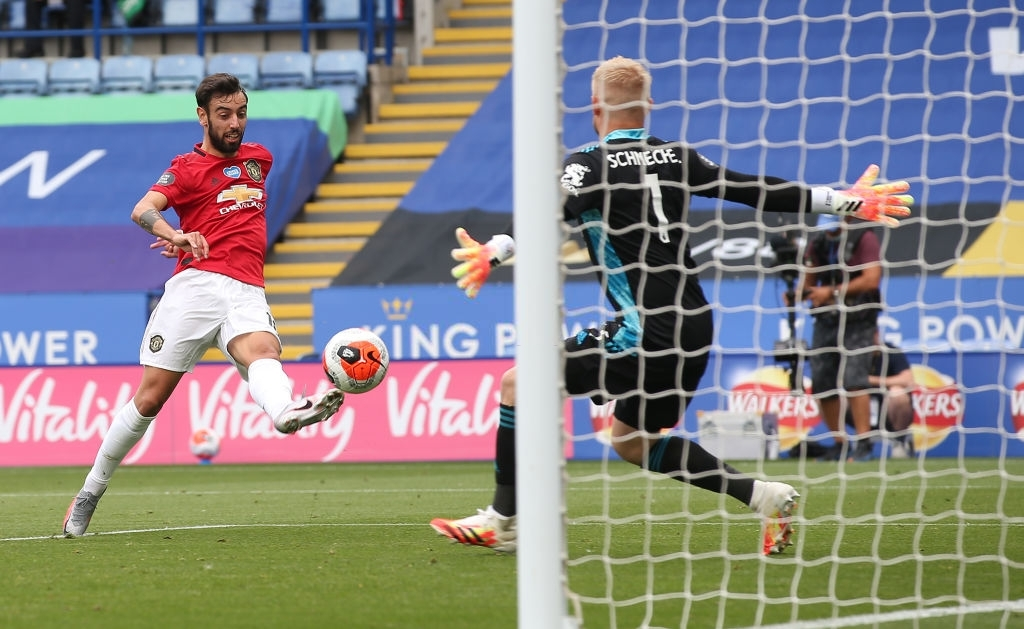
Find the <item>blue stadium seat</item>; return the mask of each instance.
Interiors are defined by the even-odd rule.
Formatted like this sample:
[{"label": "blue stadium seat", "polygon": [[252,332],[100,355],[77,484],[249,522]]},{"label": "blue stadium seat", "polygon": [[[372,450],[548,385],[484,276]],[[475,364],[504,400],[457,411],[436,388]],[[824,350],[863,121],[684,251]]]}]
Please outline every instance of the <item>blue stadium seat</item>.
[{"label": "blue stadium seat", "polygon": [[237,77],[246,90],[260,89],[259,72],[260,59],[256,55],[248,53],[222,53],[212,56],[207,63],[207,74],[228,73]]},{"label": "blue stadium seat", "polygon": [[162,24],[168,26],[176,26],[195,25],[199,23],[199,5],[198,0],[162,0],[161,5]]},{"label": "blue stadium seat", "polygon": [[205,76],[205,61],[201,56],[194,54],[163,55],[156,60],[153,73],[155,91],[194,91]]},{"label": "blue stadium seat", "polygon": [[278,51],[264,54],[260,62],[260,83],[262,89],[304,89],[313,87],[313,59],[310,53],[298,51]]},{"label": "blue stadium seat", "polygon": [[47,94],[47,62],[41,59],[7,59],[0,62],[0,96],[8,97],[13,96],[38,96]]},{"label": "blue stadium seat", "polygon": [[48,80],[49,86],[49,92],[51,96],[69,95],[95,94],[100,92],[101,64],[96,58],[86,58],[76,59],[57,59],[50,63]]},{"label": "blue stadium seat", "polygon": [[301,22],[302,18],[302,0],[266,0],[266,12],[265,21],[269,23],[294,23]]},{"label": "blue stadium seat", "polygon": [[346,21],[357,20],[361,18],[361,0],[322,0],[322,17],[323,21]]},{"label": "blue stadium seat", "polygon": [[149,57],[133,55],[105,57],[101,69],[101,92],[107,94],[136,93],[148,93],[152,91],[153,77],[153,62]]},{"label": "blue stadium seat", "polygon": [[357,113],[359,108],[359,99],[366,84],[368,71],[366,53],[360,50],[331,50],[318,53],[314,61],[314,87],[334,90],[338,94],[342,110],[349,115]]},{"label": "blue stadium seat", "polygon": [[214,0],[213,21],[216,24],[250,24],[255,23],[255,0]]}]

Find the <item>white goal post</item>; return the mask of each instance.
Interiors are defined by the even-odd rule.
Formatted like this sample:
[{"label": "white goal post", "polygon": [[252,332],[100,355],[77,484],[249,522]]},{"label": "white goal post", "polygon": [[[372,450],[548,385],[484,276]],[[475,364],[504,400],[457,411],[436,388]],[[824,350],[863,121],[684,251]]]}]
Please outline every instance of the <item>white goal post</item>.
[{"label": "white goal post", "polygon": [[[925,0],[513,0],[514,219],[516,224],[515,313],[517,330],[518,626],[522,628],[661,627],[1000,627],[1024,626],[1024,442],[1024,54],[1020,48],[1020,11],[1016,0],[929,1]],[[885,432],[885,406],[873,410],[874,447],[870,461],[821,462],[797,448],[830,441],[806,371],[793,380],[776,348],[797,339],[809,342],[814,321],[804,305],[793,311],[783,303],[786,270],[799,274],[809,240],[817,235],[813,216],[771,213],[695,197],[686,230],[701,282],[716,317],[712,359],[692,404],[676,430],[757,478],[787,481],[801,492],[793,546],[781,555],[763,558],[757,546],[759,520],[736,501],[619,462],[604,432],[607,409],[574,404],[564,423],[560,350],[564,333],[613,317],[593,281],[580,291],[586,263],[562,259],[560,164],[566,154],[596,141],[589,116],[590,76],[600,62],[618,55],[639,59],[654,77],[650,131],[665,140],[682,140],[727,169],[840,188],[849,187],[869,164],[879,164],[882,180],[908,180],[915,202],[912,215],[896,229],[877,228],[883,261],[881,339],[904,351],[913,373],[912,424],[903,436]],[[779,267],[780,244],[793,246],[794,261]],[[565,463],[566,445],[578,461]]]},{"label": "white goal post", "polygon": [[529,330],[529,334],[517,334],[517,422],[516,439],[518,492],[518,626],[536,629],[562,629],[567,614],[565,582],[565,507],[563,481],[563,443],[561,375],[559,349],[561,345],[561,275],[558,256],[560,240],[558,174],[561,161],[559,87],[561,72],[557,50],[560,29],[556,17],[559,2],[514,0],[513,19],[514,46],[512,70],[513,91],[514,221],[519,227],[517,245],[516,276],[530,280],[515,282],[515,319],[518,330]]}]

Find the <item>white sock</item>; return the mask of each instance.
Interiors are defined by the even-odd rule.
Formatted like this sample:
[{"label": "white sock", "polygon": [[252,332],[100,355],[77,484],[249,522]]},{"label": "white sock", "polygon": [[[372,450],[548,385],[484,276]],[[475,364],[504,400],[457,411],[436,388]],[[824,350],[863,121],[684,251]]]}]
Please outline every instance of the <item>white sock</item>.
[{"label": "white sock", "polygon": [[751,500],[749,506],[751,510],[758,511],[761,504],[764,498],[765,490],[768,484],[764,481],[758,480],[754,480],[754,482]]},{"label": "white sock", "polygon": [[278,417],[287,407],[293,403],[293,392],[291,384],[283,369],[280,361],[273,359],[258,359],[250,364],[248,368],[248,382],[250,394],[254,401],[272,418]]},{"label": "white sock", "polygon": [[140,441],[155,417],[144,417],[139,413],[133,398],[118,411],[103,439],[92,468],[87,476],[83,489],[99,497],[106,489],[111,477],[132,447]]}]

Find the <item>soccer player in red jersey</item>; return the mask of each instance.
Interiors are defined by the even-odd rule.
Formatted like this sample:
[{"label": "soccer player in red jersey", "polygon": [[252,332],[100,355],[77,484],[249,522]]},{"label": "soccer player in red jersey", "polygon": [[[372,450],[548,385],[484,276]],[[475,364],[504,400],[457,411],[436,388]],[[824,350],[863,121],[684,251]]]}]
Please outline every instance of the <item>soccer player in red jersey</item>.
[{"label": "soccer player in red jersey", "polygon": [[[84,535],[99,500],[122,459],[143,436],[186,372],[190,372],[207,350],[217,345],[232,362],[248,383],[251,396],[272,418],[276,429],[285,434],[332,417],[345,399],[337,388],[295,401],[291,384],[281,366],[281,343],[266,299],[263,273],[267,242],[265,210],[267,200],[266,179],[274,161],[268,149],[256,143],[242,143],[247,121],[247,95],[236,77],[225,73],[207,76],[196,90],[197,112],[204,139],[189,152],[178,157],[134,207],[131,220],[158,239],[151,247],[162,249],[162,256],[178,258],[175,270],[149,320],[140,350],[143,375],[134,397],[115,414],[83,486],[67,510],[62,532],[67,536]],[[161,216],[171,206],[178,215],[181,229],[177,230]]]}]

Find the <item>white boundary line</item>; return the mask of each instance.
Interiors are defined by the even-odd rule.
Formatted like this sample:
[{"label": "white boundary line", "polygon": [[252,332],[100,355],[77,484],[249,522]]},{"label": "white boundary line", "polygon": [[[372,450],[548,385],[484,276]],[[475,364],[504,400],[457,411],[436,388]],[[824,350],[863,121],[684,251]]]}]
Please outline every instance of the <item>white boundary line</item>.
[{"label": "white boundary line", "polygon": [[[217,524],[121,530],[90,533],[70,539],[79,539],[91,537],[120,535],[144,533],[157,533],[179,531],[254,528],[348,528],[371,527],[421,527],[426,528],[427,525],[419,523],[298,523],[291,524],[283,523],[259,523],[257,524]],[[9,542],[69,539],[58,533],[53,535],[21,537],[0,538],[0,543]]]},{"label": "white boundary line", "polygon": [[926,619],[933,618],[960,617],[975,614],[1005,612],[1003,611],[1024,612],[1024,599],[1015,601],[995,601],[971,603],[954,607],[937,607],[914,610],[904,610],[875,614],[865,614],[845,617],[791,622],[782,624],[759,625],[743,629],[825,629],[873,626],[884,623]]},{"label": "white boundary line", "polygon": [[[440,488],[345,489],[291,489],[231,491],[193,489],[168,491],[117,491],[117,495],[130,496],[169,496],[173,495],[192,496],[210,495],[309,494],[436,493],[444,494],[493,492],[493,487],[484,487]],[[956,490],[965,488],[961,484],[949,485],[938,485],[930,484],[926,486],[886,484],[886,491]],[[64,492],[0,492],[0,499],[70,497],[74,493]],[[603,486],[584,487],[582,483],[569,485],[569,492],[596,492],[635,491],[639,488],[635,485]],[[679,483],[645,486],[642,490],[683,492],[683,485]],[[845,488],[846,493],[865,491],[877,491],[882,485],[857,485]],[[823,493],[827,491],[831,494],[838,493],[839,489],[822,486],[815,486],[814,491]],[[972,487],[972,489],[997,489],[997,485]]]},{"label": "white boundary line", "polygon": [[[334,523],[287,523],[215,524],[133,529],[88,533],[82,537],[104,536],[143,533],[216,529],[264,528],[312,528],[316,527],[359,528],[394,527],[416,527],[427,526],[422,523],[383,522],[379,523],[357,523],[338,522]],[[617,527],[630,526],[720,526],[724,523],[717,521],[696,521],[692,522],[676,521],[636,521],[619,523],[597,522],[570,522],[569,527],[595,526],[600,527],[612,525]],[[927,524],[928,528],[939,527],[999,527],[1010,526],[999,523],[968,523],[958,522],[944,523],[936,522]],[[66,539],[60,534],[14,537],[0,537],[0,543],[8,542],[35,541],[53,539]],[[742,527],[756,525],[752,513],[748,518],[731,523]],[[846,527],[878,527],[879,523],[842,523]],[[801,523],[801,529],[807,526],[830,527],[838,523]]]}]

